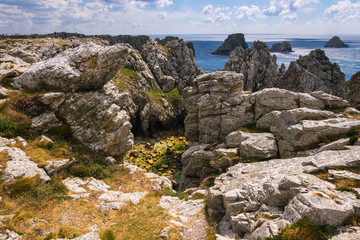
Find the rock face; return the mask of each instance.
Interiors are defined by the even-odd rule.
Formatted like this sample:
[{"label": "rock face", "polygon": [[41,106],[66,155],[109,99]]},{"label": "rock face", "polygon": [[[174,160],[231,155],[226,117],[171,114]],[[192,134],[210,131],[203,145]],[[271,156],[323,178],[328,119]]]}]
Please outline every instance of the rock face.
[{"label": "rock face", "polygon": [[238,47],[230,53],[230,56],[228,60],[225,65],[225,70],[229,71],[233,71],[244,74],[244,91],[255,91],[274,86],[278,78],[280,73],[276,62],[277,56],[271,56],[269,48],[266,43],[259,41],[255,41],[250,48],[245,50],[244,48]]},{"label": "rock face", "polygon": [[194,58],[186,44],[182,39],[178,40],[175,39],[170,41],[166,42],[165,46],[159,45],[155,41],[149,40],[144,47],[142,54],[144,58],[148,64],[154,75],[160,82],[164,81],[165,83],[168,82],[167,76],[171,76],[175,80],[173,84],[172,88],[177,88],[181,91],[185,87],[191,85],[193,80],[200,72],[200,71],[196,66]]},{"label": "rock face", "polygon": [[87,92],[81,93],[69,94],[67,98],[59,109],[59,116],[63,119],[70,125],[73,135],[84,144],[90,147],[90,149],[97,151],[102,151],[108,154],[122,157],[133,146],[133,135],[131,132],[131,127],[129,115],[125,110],[121,110],[128,104],[129,99],[128,94],[119,94],[116,99],[101,92]]},{"label": "rock face", "polygon": [[360,72],[357,72],[357,73],[353,75],[349,81],[346,81],[347,93],[346,98],[350,103],[353,106],[358,109],[360,109]]},{"label": "rock face", "polygon": [[335,36],[329,40],[324,46],[326,48],[349,48],[349,46],[344,43],[338,36]]},{"label": "rock face", "polygon": [[[272,88],[268,88],[255,93],[242,92],[242,75],[233,72],[219,71],[214,73],[201,75],[195,81],[195,86],[184,89],[184,95],[188,114],[185,120],[185,135],[190,141],[202,143],[213,143],[220,139],[225,137],[230,133],[246,125],[256,123],[260,118],[266,114],[276,110],[287,110],[305,107],[312,109],[323,109],[325,106],[330,107],[337,106],[342,107],[347,105],[348,103],[342,99],[322,92],[315,92],[310,94],[293,92],[281,89]],[[273,121],[272,125],[276,125]]]},{"label": "rock face", "polygon": [[[185,135],[192,141],[203,143],[211,143],[218,140],[221,136],[225,136],[231,132],[235,126],[239,127],[247,124],[253,122],[253,117],[250,112],[251,104],[252,99],[245,95],[242,95],[243,83],[243,75],[232,72],[219,71],[214,73],[204,74],[195,79],[195,86],[184,89],[184,95],[188,113],[185,120]],[[244,102],[241,108],[233,109],[233,105]]]},{"label": "rock face", "polygon": [[331,63],[323,50],[317,49],[310,52],[310,54],[305,56],[300,56],[298,60],[291,62],[289,67],[285,74],[276,82],[275,86],[281,88],[293,91],[302,92],[323,91],[330,94],[344,98],[345,94],[345,89],[344,85],[345,81],[345,75],[340,69],[338,63]]},{"label": "rock face", "polygon": [[22,75],[14,81],[14,86],[19,88],[33,91],[36,90],[71,92],[99,89],[115,75],[125,61],[128,54],[128,47],[122,45],[118,45],[110,47],[103,47],[90,43],[74,49],[70,49],[59,55],[46,61],[40,62],[33,65]]},{"label": "rock face", "polygon": [[270,50],[270,52],[274,52],[285,53],[285,54],[293,52],[292,49],[291,44],[287,41],[285,41],[281,43],[277,43],[273,44]]},{"label": "rock face", "polygon": [[214,187],[211,188],[208,200],[209,214],[215,216],[224,216],[228,220],[234,233],[240,233],[244,239],[262,239],[275,234],[288,223],[293,223],[306,216],[312,222],[318,224],[328,224],[335,227],[343,225],[346,219],[354,215],[358,202],[354,194],[337,191],[332,183],[320,179],[308,173],[322,170],[329,171],[335,167],[358,166],[360,157],[359,152],[359,147],[355,147],[350,150],[323,152],[312,157],[275,160],[249,164],[240,163],[228,169],[228,172],[216,178]]},{"label": "rock face", "polygon": [[243,49],[247,49],[248,47],[248,45],[245,40],[244,34],[238,33],[237,34],[233,34],[229,35],[222,45],[214,52],[211,54],[218,55],[229,55],[234,49],[238,47],[242,47]]}]

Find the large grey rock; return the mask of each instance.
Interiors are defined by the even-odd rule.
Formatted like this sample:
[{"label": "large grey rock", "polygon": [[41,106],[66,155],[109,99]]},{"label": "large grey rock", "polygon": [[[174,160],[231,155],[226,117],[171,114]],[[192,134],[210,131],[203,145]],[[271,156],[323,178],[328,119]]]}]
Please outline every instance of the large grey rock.
[{"label": "large grey rock", "polygon": [[54,112],[46,112],[36,117],[32,118],[32,122],[31,127],[32,129],[44,132],[53,128],[60,126],[61,124],[60,120],[58,119],[57,118]]},{"label": "large grey rock", "polygon": [[214,216],[224,216],[231,225],[232,231],[243,235],[245,239],[262,239],[268,235],[274,235],[287,224],[295,222],[306,216],[313,222],[317,224],[328,224],[336,227],[344,224],[349,216],[354,215],[358,205],[355,195],[351,193],[336,191],[333,184],[308,173],[311,172],[328,171],[328,173],[335,173],[332,169],[341,167],[346,168],[360,164],[360,147],[354,147],[349,150],[323,152],[310,157],[286,159],[280,159],[248,164],[240,163],[229,168],[227,172],[216,178],[214,187],[210,187],[208,201],[208,213]]},{"label": "large grey rock", "polygon": [[40,180],[46,182],[51,180],[50,178],[43,169],[38,167],[36,163],[30,160],[30,159],[21,149],[17,148],[4,147],[0,147],[0,152],[5,151],[10,155],[11,160],[7,162],[5,170],[2,178],[4,183],[8,183],[20,178],[24,178],[28,177],[29,178],[33,177],[38,176]]},{"label": "large grey rock", "polygon": [[346,98],[350,103],[352,106],[358,108],[356,109],[360,109],[360,93],[359,95],[360,89],[360,71],[359,71],[352,76],[349,81],[346,81],[347,93]]},{"label": "large grey rock", "polygon": [[183,165],[182,175],[179,183],[181,188],[179,189],[184,190],[188,188],[197,187],[204,178],[217,171],[215,168],[211,167],[210,162],[216,158],[216,155],[212,152],[204,149],[209,146],[207,144],[197,145],[198,146],[191,147],[183,153],[181,161]]},{"label": "large grey rock", "polygon": [[256,91],[265,88],[273,87],[279,76],[279,70],[276,61],[277,57],[275,56],[277,55],[271,56],[269,48],[266,43],[259,41],[255,41],[250,48],[245,50],[244,48],[239,47],[232,51],[228,60],[225,65],[225,70],[229,71],[233,71],[244,74],[244,90],[249,91]]},{"label": "large grey rock", "polygon": [[175,80],[175,86],[181,90],[186,87],[191,85],[196,76],[202,72],[196,66],[194,58],[186,44],[182,39],[175,39],[170,41],[169,41],[163,46],[159,45],[156,41],[149,40],[144,46],[142,53],[143,56],[151,70],[154,74],[157,79],[161,79],[165,76],[172,76]]},{"label": "large grey rock", "polygon": [[83,91],[99,89],[115,75],[125,61],[129,51],[128,47],[123,45],[117,45],[109,47],[103,47],[92,43],[88,43],[77,48],[68,50],[48,60],[33,64],[27,71],[14,81],[14,86],[21,89],[41,91],[57,91],[68,92]]},{"label": "large grey rock", "polygon": [[87,92],[85,93],[80,93],[68,94],[66,100],[60,107],[58,115],[61,118],[70,125],[74,137],[94,151],[102,151],[109,155],[124,156],[128,150],[133,146],[133,135],[131,132],[131,125],[129,121],[130,119],[128,113],[124,110],[129,103],[129,95],[125,93],[114,96],[109,96],[100,92]]},{"label": "large grey rock", "polygon": [[52,175],[64,170],[68,169],[70,167],[75,163],[75,159],[62,159],[64,160],[52,161],[47,165],[43,167],[48,175]]},{"label": "large grey rock", "polygon": [[164,196],[160,200],[159,205],[165,209],[168,210],[171,215],[179,219],[181,223],[182,229],[182,238],[186,240],[190,240],[195,239],[204,240],[208,239],[208,233],[206,229],[207,224],[204,215],[200,213],[204,207],[204,200],[191,200],[187,201],[181,200],[178,197]]},{"label": "large grey rock", "polygon": [[292,157],[296,156],[296,152],[300,151],[304,151],[316,148],[319,144],[324,142],[328,139],[335,138],[339,138],[347,134],[352,128],[360,126],[360,122],[359,120],[343,118],[333,118],[335,119],[319,120],[320,121],[312,120],[302,120],[300,123],[292,125],[282,130],[279,134],[279,138],[278,145],[281,157]]},{"label": "large grey rock", "polygon": [[345,74],[341,70],[337,63],[331,63],[323,50],[317,49],[310,52],[309,55],[304,56],[300,56],[298,60],[291,62],[289,67],[285,74],[276,82],[275,86],[297,92],[304,92],[323,91],[327,93],[341,97],[345,97]]},{"label": "large grey rock", "polygon": [[289,203],[285,208],[284,213],[284,218],[294,222],[298,221],[306,216],[311,222],[321,225],[326,224],[333,226],[338,226],[343,224],[345,220],[354,214],[354,209],[350,202],[343,201],[339,199],[335,201],[330,197],[318,192],[314,191],[309,191],[311,192],[297,194]]},{"label": "large grey rock", "polygon": [[243,81],[243,76],[234,72],[218,71],[218,72],[202,75],[196,78],[195,85],[184,90],[184,96],[188,114],[185,120],[185,135],[192,141],[196,141],[202,143],[211,143],[217,141],[220,137],[228,134],[240,126],[252,123],[253,119],[253,114],[251,110],[253,99],[248,95],[242,95]]}]

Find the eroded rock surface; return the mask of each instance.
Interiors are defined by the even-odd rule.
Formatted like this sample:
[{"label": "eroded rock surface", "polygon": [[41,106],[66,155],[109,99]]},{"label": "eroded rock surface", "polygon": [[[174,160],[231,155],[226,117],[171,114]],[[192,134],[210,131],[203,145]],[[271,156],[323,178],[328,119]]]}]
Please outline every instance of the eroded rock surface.
[{"label": "eroded rock surface", "polygon": [[342,226],[347,218],[355,214],[355,209],[358,201],[354,194],[336,191],[334,185],[311,174],[321,170],[331,171],[336,167],[360,166],[360,147],[354,147],[349,150],[339,151],[329,151],[320,153],[314,156],[304,158],[280,159],[248,164],[241,163],[229,168],[227,172],[215,179],[215,186],[211,188],[208,202],[210,215],[224,215],[231,225],[233,232],[243,234],[245,239],[261,239],[275,234],[288,223],[292,223],[306,217],[316,224],[328,224],[334,226]]},{"label": "eroded rock surface", "polygon": [[350,103],[352,106],[358,109],[360,109],[360,72],[358,72],[352,76],[349,81],[346,82],[346,86],[348,90],[347,93],[346,98]]},{"label": "eroded rock surface", "polygon": [[345,81],[345,74],[341,70],[337,63],[331,63],[331,62],[323,50],[318,49],[311,51],[307,56],[300,56],[298,60],[291,62],[289,67],[285,74],[276,82],[275,86],[281,88],[298,92],[304,92],[321,91],[344,98],[345,94],[345,89],[344,85]]},{"label": "eroded rock surface", "polygon": [[252,46],[248,49],[238,47],[230,53],[230,56],[227,62],[226,62],[224,70],[233,71],[244,74],[244,90],[249,91],[255,91],[274,86],[278,78],[280,73],[276,62],[277,58],[276,55],[271,56],[269,47],[266,43],[259,41],[255,41]]},{"label": "eroded rock surface", "polygon": [[48,60],[33,64],[27,71],[14,81],[14,86],[21,89],[41,91],[53,91],[72,92],[99,89],[115,75],[125,61],[128,54],[128,47],[119,44],[111,47],[103,47],[92,43],[88,43],[77,48],[70,49]]}]

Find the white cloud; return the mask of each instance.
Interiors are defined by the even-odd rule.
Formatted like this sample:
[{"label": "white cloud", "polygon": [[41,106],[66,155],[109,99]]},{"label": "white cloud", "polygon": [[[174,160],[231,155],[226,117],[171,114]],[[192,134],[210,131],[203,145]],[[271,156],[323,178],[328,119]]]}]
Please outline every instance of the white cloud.
[{"label": "white cloud", "polygon": [[203,17],[203,21],[206,23],[213,23],[215,20],[211,17]]},{"label": "white cloud", "polygon": [[167,16],[168,15],[164,12],[160,12],[158,15],[158,18],[161,19],[165,19]]},{"label": "white cloud", "polygon": [[215,21],[217,22],[221,22],[226,21],[231,19],[231,15],[232,13],[230,12],[225,14],[225,13],[222,12],[220,13],[215,17]]},{"label": "white cloud", "polygon": [[360,20],[360,1],[353,3],[349,0],[343,0],[345,1],[340,1],[335,5],[333,5],[326,9],[325,12],[324,16],[329,19],[335,22],[344,22],[342,23],[349,22],[355,22]]},{"label": "white cloud", "polygon": [[206,15],[202,17],[203,22],[207,23],[222,22],[227,21],[231,19],[232,12],[231,12],[229,7],[220,7],[214,8],[212,5],[208,5],[203,8],[202,13],[204,15]]},{"label": "white cloud", "polygon": [[238,20],[252,20],[254,21],[257,17],[261,17],[261,11],[259,7],[252,5],[250,6],[252,7],[243,6],[235,8],[236,18]]},{"label": "white cloud", "polygon": [[211,13],[215,10],[214,9],[212,5],[208,5],[204,7],[202,11],[202,13],[206,15]]},{"label": "white cloud", "polygon": [[270,0],[270,6],[264,9],[263,13],[267,16],[281,16],[283,20],[287,21],[288,20],[296,19],[297,17],[296,11],[303,8],[307,7],[309,5],[313,6],[313,4],[319,4],[321,0]]}]

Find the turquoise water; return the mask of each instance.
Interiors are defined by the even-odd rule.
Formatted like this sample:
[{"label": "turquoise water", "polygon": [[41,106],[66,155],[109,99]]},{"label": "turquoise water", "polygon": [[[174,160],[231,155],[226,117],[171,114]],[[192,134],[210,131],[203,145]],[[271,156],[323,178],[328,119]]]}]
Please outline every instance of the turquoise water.
[{"label": "turquoise water", "polygon": [[[311,50],[319,48],[325,50],[326,54],[332,62],[338,63],[341,69],[345,74],[347,80],[356,72],[360,71],[360,35],[342,35],[338,36],[351,48],[336,49],[322,48],[325,44],[333,35],[322,36],[318,35],[313,36],[289,35],[276,34],[278,35],[245,34],[245,38],[250,47],[255,40],[260,40],[266,42],[271,47],[273,43],[285,41],[289,41],[291,44],[294,52],[289,54],[282,54],[276,53],[277,57],[277,62],[279,66],[283,63],[288,67],[291,61],[297,60],[300,55],[307,55]],[[223,56],[211,55],[211,52],[215,51],[223,42],[226,39],[227,35],[176,35],[181,38],[182,38],[186,41],[193,41],[196,54],[195,59],[197,66],[201,67],[206,71],[212,72],[223,68],[229,56]],[[161,37],[162,38],[166,35],[155,35],[151,38]]]}]

